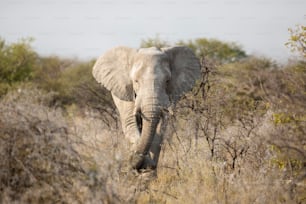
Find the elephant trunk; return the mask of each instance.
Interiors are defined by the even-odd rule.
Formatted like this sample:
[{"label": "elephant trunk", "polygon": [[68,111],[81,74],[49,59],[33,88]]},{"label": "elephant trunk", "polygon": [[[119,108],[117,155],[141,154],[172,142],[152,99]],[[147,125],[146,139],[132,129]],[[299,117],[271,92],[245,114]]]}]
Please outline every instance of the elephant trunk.
[{"label": "elephant trunk", "polygon": [[133,155],[132,164],[133,168],[138,169],[139,169],[146,164],[144,164],[145,160],[144,158],[148,153],[149,151],[153,141],[157,126],[159,122],[161,114],[161,109],[159,104],[157,103],[153,103],[151,104],[147,104],[142,106],[141,108],[142,126],[142,130],[140,140],[138,145],[136,149],[135,155]]}]

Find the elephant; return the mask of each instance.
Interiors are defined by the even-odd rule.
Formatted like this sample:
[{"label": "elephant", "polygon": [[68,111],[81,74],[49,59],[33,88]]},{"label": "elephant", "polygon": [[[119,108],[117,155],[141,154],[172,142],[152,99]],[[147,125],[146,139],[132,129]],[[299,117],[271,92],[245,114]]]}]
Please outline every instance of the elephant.
[{"label": "elephant", "polygon": [[149,169],[156,169],[158,162],[163,140],[163,131],[166,121],[167,110],[175,104],[185,92],[190,91],[201,74],[199,61],[191,49],[183,46],[179,46],[160,48],[153,47],[136,49],[122,46],[111,49],[97,59],[93,68],[92,73],[96,81],[110,91],[114,102],[119,112],[123,132],[126,138],[130,141],[132,154],[130,156],[130,164],[133,169],[139,171]]}]

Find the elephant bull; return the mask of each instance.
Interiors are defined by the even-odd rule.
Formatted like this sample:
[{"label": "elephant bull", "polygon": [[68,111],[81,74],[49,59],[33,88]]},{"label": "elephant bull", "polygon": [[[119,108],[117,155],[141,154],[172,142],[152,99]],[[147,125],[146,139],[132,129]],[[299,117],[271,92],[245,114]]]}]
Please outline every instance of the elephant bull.
[{"label": "elephant bull", "polygon": [[100,57],[96,62],[93,68],[93,74],[94,78],[112,93],[112,97],[119,112],[124,134],[132,144],[133,152],[131,156],[131,166],[138,170],[146,168],[155,169],[157,166],[163,138],[162,128],[164,121],[164,110],[174,103],[187,91],[191,90],[200,75],[200,64],[197,58],[189,48],[180,46],[159,49],[154,47],[150,48],[134,49],[126,47],[117,47],[110,50]]}]

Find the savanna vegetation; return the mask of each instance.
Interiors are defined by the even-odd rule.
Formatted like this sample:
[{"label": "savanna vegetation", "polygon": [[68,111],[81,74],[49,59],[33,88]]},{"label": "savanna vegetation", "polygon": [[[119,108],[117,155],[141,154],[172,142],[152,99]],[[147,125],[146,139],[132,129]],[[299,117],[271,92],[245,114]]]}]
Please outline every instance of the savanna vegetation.
[{"label": "savanna vegetation", "polygon": [[[301,59],[289,61],[285,64],[279,64],[271,59],[247,55],[239,45],[206,38],[177,42],[177,44],[189,46],[200,57],[202,68],[202,76],[194,89],[183,97],[169,115],[169,123],[156,178],[150,178],[130,171],[128,167],[128,145],[122,134],[117,112],[114,106],[109,92],[98,85],[90,74],[94,61],[79,61],[75,59],[66,59],[55,56],[42,57],[31,48],[31,38],[9,44],[0,39],[0,203],[7,203],[306,203],[306,75],[305,46],[305,26],[290,31],[292,36],[287,45],[295,51],[301,53]],[[171,44],[158,38],[153,38],[141,41],[141,47],[170,45]]]}]

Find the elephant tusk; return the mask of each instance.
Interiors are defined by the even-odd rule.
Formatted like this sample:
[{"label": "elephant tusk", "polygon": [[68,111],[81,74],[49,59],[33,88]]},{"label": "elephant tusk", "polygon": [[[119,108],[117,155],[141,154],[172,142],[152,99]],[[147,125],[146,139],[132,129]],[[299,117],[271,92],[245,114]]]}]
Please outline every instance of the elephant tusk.
[{"label": "elephant tusk", "polygon": [[139,131],[141,134],[142,128],[142,118],[143,120],[142,115],[140,108],[135,108],[133,112],[133,114],[136,119],[136,124]]},{"label": "elephant tusk", "polygon": [[136,116],[137,116],[140,111],[136,108],[135,108],[133,112],[133,115]]},{"label": "elephant tusk", "polygon": [[136,100],[137,96],[136,92],[134,92],[134,102]]},{"label": "elephant tusk", "polygon": [[171,105],[168,109],[170,115],[174,115],[173,107]]}]

